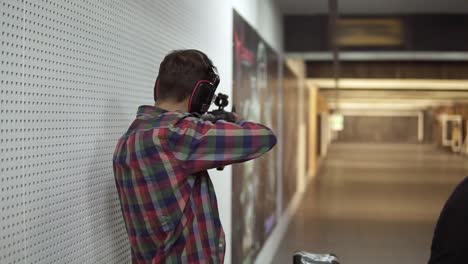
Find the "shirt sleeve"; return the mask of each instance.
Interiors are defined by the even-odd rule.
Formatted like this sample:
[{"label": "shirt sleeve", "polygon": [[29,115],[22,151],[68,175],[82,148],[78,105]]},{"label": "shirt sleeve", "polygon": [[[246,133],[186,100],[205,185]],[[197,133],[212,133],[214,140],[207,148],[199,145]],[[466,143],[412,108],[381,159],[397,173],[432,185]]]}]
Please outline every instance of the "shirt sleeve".
[{"label": "shirt sleeve", "polygon": [[267,127],[253,122],[243,121],[236,123],[232,123],[220,120],[214,123],[193,117],[186,117],[181,119],[169,128],[168,142],[174,157],[182,163],[182,167],[190,173],[192,173],[242,162],[256,158],[267,152],[275,146],[277,141],[273,131]]}]

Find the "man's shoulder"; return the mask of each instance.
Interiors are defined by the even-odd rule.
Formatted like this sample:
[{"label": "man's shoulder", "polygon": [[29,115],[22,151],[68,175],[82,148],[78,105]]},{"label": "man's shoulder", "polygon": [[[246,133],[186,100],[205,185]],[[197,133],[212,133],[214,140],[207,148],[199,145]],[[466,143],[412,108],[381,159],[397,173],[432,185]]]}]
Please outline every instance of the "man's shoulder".
[{"label": "man's shoulder", "polygon": [[166,111],[168,112],[161,113],[157,119],[160,123],[171,123],[177,120],[182,119],[183,119],[190,116],[190,114],[188,113],[177,111]]},{"label": "man's shoulder", "polygon": [[[468,177],[462,181],[462,182],[457,185],[451,196],[448,201],[449,205],[458,208],[462,207],[466,209],[468,209],[468,203],[465,202],[468,200]],[[468,213],[465,213],[465,216],[468,217]]]},{"label": "man's shoulder", "polygon": [[172,112],[167,112],[162,115],[160,119],[154,123],[153,122],[154,127],[167,128],[173,130],[171,129],[185,128],[190,127],[204,121],[200,117],[195,114],[193,114],[186,112],[174,111],[170,111]]},{"label": "man's shoulder", "polygon": [[192,116],[188,113],[185,113],[177,111],[168,111],[152,116],[143,118],[137,117],[135,121],[140,121],[140,125],[135,129],[137,130],[142,130],[166,128],[175,124],[179,121]]}]

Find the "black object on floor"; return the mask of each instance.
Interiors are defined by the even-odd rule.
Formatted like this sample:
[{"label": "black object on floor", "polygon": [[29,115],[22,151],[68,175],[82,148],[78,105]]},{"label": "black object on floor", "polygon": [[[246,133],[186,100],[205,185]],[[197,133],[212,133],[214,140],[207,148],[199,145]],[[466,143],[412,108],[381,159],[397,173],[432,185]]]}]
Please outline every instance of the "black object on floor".
[{"label": "black object on floor", "polygon": [[335,255],[331,254],[317,254],[301,251],[299,251],[294,253],[293,258],[293,264],[339,264],[338,258]]}]

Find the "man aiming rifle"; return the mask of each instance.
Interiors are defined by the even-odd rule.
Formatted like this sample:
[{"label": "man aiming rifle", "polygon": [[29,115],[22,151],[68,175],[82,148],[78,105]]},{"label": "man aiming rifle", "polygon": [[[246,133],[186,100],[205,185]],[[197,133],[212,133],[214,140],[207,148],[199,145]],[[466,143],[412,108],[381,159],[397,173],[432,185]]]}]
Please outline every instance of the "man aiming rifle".
[{"label": "man aiming rifle", "polygon": [[[226,244],[223,230],[219,216],[215,192],[207,170],[258,158],[276,145],[276,137],[270,129],[260,124],[244,120],[236,113],[220,114],[214,110],[209,121],[202,118],[212,103],[219,80],[216,68],[205,54],[196,50],[179,50],[168,54],[161,63],[154,89],[155,106],[140,106],[136,117],[126,133],[118,140],[113,159],[114,173],[122,210],[130,242],[133,263],[223,263]],[[225,116],[231,116],[233,123],[223,120]]]}]

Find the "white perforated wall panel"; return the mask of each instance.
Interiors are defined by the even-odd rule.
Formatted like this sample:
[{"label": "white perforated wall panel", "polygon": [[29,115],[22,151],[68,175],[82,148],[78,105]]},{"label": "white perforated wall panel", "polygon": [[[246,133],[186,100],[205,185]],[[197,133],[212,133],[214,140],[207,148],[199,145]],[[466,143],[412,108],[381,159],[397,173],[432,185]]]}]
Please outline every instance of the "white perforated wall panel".
[{"label": "white perforated wall panel", "polygon": [[[88,0],[0,0],[0,195],[0,263],[130,263],[129,247],[114,182],[112,168],[112,155],[117,139],[128,127],[140,104],[152,104],[152,89],[159,63],[168,51],[180,48],[196,48],[207,52],[218,67],[223,81],[221,91],[230,94],[232,74],[232,7],[236,5],[229,1],[207,0],[156,0],[152,1]],[[231,171],[216,172],[214,182],[219,194],[220,212],[229,242],[230,236]],[[226,262],[230,260],[228,247]],[[245,1],[245,10],[251,1]]]}]

